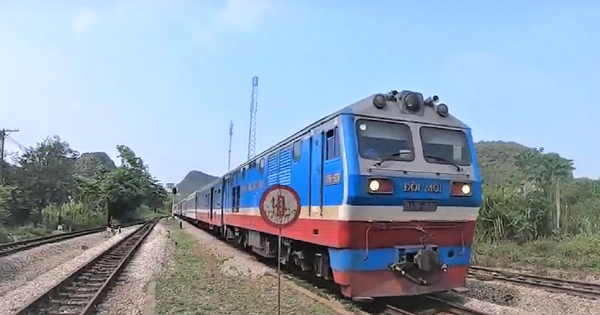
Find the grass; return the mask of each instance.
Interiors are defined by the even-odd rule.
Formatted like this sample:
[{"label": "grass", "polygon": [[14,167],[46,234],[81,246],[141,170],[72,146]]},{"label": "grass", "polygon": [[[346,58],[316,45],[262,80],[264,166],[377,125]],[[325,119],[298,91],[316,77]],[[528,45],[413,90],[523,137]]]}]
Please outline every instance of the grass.
[{"label": "grass", "polygon": [[40,237],[50,235],[53,231],[43,226],[38,226],[28,225],[15,228],[9,227],[0,227],[0,244],[14,241],[11,234],[17,237],[18,240],[22,240],[27,239]]},{"label": "grass", "polygon": [[505,267],[522,267],[534,265],[534,266],[547,268],[580,269],[590,269],[594,271],[600,271],[600,235],[578,235],[544,239],[522,244],[507,241],[500,243],[494,243],[480,239],[475,242],[473,257],[473,263],[479,265]]},{"label": "grass", "polygon": [[145,206],[141,206],[143,207],[140,207],[139,214],[140,220],[146,220],[155,218],[169,214],[169,212],[165,210],[161,209],[157,212],[152,211],[149,207]]},{"label": "grass", "polygon": [[[171,260],[173,265],[157,279],[157,286],[156,293],[158,314],[209,314],[213,315],[228,314],[242,314],[246,315],[259,314],[277,314],[276,306],[277,300],[277,280],[267,275],[257,279],[252,279],[241,276],[232,276],[221,274],[222,261],[203,250],[202,245],[192,236],[185,231],[178,228],[176,221],[170,221],[172,234],[173,249]],[[282,289],[281,314],[317,314],[324,315],[337,313],[294,290],[284,286]]]}]

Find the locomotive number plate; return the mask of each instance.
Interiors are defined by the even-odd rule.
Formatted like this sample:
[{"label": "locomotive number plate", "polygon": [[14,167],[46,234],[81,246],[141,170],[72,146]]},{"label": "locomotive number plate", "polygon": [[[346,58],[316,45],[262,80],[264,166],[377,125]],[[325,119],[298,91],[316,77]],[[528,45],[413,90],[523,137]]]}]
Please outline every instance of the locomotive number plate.
[{"label": "locomotive number plate", "polygon": [[415,211],[432,212],[437,210],[437,204],[436,202],[428,201],[404,201],[403,208],[404,211]]}]

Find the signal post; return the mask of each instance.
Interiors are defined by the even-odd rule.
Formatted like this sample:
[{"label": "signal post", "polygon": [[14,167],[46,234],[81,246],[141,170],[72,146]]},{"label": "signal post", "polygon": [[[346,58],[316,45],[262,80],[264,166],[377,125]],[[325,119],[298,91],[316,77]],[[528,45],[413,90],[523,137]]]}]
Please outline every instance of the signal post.
[{"label": "signal post", "polygon": [[278,301],[277,303],[278,315],[281,315],[281,266],[282,230],[291,226],[296,223],[299,218],[301,211],[301,205],[299,196],[293,188],[285,185],[273,185],[264,192],[261,198],[259,206],[261,217],[267,224],[278,229],[278,244],[277,263],[278,285]]}]

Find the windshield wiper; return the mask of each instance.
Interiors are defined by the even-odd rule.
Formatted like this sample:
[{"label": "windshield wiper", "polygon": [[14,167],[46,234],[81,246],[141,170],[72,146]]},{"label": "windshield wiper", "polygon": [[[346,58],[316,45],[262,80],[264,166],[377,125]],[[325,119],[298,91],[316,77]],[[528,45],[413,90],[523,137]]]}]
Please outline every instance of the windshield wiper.
[{"label": "windshield wiper", "polygon": [[384,158],[380,159],[381,160],[373,164],[374,167],[378,167],[384,162],[392,160],[393,157],[400,156],[405,154],[409,154],[412,152],[409,150],[400,150],[397,152],[395,152],[391,154]]},{"label": "windshield wiper", "polygon": [[462,168],[455,162],[451,160],[441,157],[429,155],[424,155],[425,158],[429,158],[432,159],[449,164],[455,167],[459,172],[462,171]]}]

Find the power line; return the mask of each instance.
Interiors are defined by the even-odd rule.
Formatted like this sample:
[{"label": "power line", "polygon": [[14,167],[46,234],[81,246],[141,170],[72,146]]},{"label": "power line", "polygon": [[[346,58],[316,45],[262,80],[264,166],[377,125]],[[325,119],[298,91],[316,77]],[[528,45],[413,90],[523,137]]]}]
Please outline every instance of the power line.
[{"label": "power line", "polygon": [[10,133],[16,132],[20,132],[19,131],[18,129],[4,129],[0,130],[0,184],[4,184],[4,168],[5,160],[4,162],[5,154],[4,156],[5,141],[7,137]]},{"label": "power line", "polygon": [[19,148],[20,150],[24,151],[28,148],[22,144],[12,137],[7,135],[6,137],[6,141]]}]

